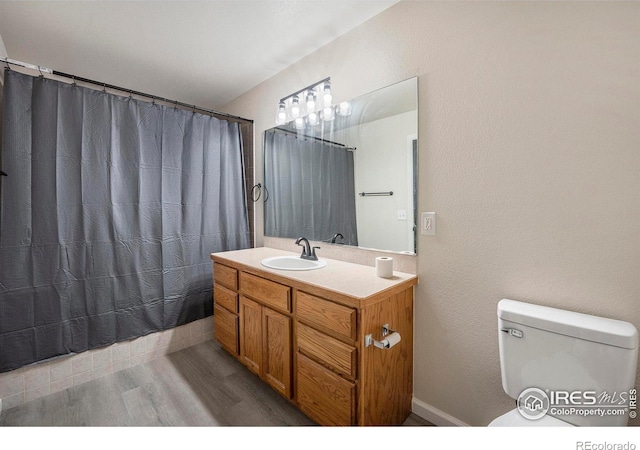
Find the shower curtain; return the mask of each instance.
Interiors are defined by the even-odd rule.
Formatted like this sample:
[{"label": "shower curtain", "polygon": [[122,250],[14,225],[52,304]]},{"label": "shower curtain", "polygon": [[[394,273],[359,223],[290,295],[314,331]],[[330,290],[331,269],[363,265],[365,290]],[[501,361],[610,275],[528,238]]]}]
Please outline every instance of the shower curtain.
[{"label": "shower curtain", "polygon": [[265,203],[265,235],[274,237],[295,238],[302,236],[312,240],[329,242],[337,232],[345,237],[336,242],[358,246],[356,219],[353,152],[341,147],[310,138],[306,138],[273,129],[265,132],[264,152],[265,168],[265,182],[269,195]]},{"label": "shower curtain", "polygon": [[9,175],[2,180],[0,211],[0,373],[62,354],[76,353],[181,325],[212,314],[212,280],[210,252],[250,247],[240,125],[208,116],[149,103],[8,70],[5,75],[2,167]]}]

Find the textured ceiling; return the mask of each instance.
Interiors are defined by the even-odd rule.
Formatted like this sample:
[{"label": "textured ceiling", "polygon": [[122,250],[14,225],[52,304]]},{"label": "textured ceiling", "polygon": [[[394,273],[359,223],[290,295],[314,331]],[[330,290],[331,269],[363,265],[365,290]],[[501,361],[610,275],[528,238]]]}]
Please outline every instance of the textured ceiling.
[{"label": "textured ceiling", "polygon": [[207,108],[219,109],[248,90],[397,2],[397,0],[245,0],[227,1],[206,1],[0,1],[0,34],[10,58],[95,80]]}]

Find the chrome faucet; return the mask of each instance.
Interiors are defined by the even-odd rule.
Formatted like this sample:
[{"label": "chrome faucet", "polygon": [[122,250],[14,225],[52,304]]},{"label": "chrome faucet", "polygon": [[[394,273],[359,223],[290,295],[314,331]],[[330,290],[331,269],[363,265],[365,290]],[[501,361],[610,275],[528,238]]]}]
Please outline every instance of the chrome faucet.
[{"label": "chrome faucet", "polygon": [[337,239],[340,238],[344,239],[344,236],[340,233],[336,233],[331,240],[331,243],[335,244]]},{"label": "chrome faucet", "polygon": [[315,249],[320,249],[320,247],[315,247],[311,248],[309,241],[304,237],[300,237],[296,240],[295,244],[303,247],[303,249],[300,258],[308,260],[318,260]]}]

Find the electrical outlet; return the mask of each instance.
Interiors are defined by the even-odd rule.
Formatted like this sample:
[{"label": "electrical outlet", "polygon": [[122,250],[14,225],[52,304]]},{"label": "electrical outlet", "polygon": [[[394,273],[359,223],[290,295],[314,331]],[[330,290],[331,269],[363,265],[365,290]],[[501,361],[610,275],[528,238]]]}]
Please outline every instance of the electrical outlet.
[{"label": "electrical outlet", "polygon": [[436,212],[423,212],[421,215],[421,235],[436,235]]}]

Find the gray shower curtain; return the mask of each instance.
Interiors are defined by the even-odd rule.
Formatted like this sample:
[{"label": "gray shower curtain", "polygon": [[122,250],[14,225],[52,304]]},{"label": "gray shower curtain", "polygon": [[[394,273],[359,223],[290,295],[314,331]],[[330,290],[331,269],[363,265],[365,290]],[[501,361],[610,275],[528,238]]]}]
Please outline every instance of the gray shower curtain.
[{"label": "gray shower curtain", "polygon": [[2,167],[9,175],[2,180],[0,211],[0,373],[59,355],[81,352],[179,325],[212,315],[212,280],[210,252],[250,247],[249,239],[240,125],[189,111],[179,110],[8,70],[5,75]]},{"label": "gray shower curtain", "polygon": [[353,153],[345,148],[330,144],[322,141],[272,129],[265,132],[264,150],[265,170],[265,185],[268,191],[268,198],[265,203],[265,235],[274,237],[295,238],[303,236],[311,240],[329,242],[337,232],[345,237],[336,242],[358,246],[356,221]]}]

